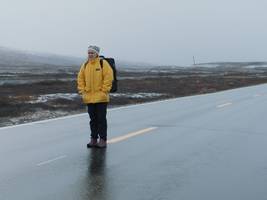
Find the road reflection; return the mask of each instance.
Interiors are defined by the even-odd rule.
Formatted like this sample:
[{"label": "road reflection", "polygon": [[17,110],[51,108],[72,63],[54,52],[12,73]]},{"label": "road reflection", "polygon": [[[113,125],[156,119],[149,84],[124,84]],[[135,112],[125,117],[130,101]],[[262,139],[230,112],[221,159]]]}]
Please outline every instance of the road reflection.
[{"label": "road reflection", "polygon": [[88,176],[88,181],[87,200],[96,199],[107,199],[108,192],[107,191],[106,162],[106,149],[91,149],[91,153],[89,155],[89,162],[88,171],[87,178]]}]

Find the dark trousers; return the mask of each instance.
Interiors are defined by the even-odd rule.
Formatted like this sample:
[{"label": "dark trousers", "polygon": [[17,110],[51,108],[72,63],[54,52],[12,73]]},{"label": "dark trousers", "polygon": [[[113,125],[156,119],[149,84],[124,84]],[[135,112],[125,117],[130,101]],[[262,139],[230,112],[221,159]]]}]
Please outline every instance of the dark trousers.
[{"label": "dark trousers", "polygon": [[107,121],[106,117],[107,111],[107,103],[94,103],[92,104],[87,104],[88,112],[88,113],[90,117],[90,124],[91,134],[91,138],[98,139],[98,136],[102,139],[106,141],[107,139]]}]

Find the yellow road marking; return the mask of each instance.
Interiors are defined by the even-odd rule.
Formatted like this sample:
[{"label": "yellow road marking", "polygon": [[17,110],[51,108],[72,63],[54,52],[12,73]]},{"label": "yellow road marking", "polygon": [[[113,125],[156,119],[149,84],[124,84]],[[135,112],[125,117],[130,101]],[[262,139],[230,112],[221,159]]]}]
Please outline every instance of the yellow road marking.
[{"label": "yellow road marking", "polygon": [[157,129],[157,127],[148,127],[150,128],[143,129],[135,132],[129,133],[125,135],[114,138],[111,139],[106,142],[109,144],[120,142],[124,140],[126,140],[132,137],[133,137],[149,132],[153,130]]}]

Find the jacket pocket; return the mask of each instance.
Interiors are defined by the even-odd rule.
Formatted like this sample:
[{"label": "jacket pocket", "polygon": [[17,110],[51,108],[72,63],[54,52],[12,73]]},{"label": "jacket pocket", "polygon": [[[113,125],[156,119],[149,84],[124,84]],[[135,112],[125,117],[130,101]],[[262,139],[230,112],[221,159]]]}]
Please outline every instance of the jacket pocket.
[{"label": "jacket pocket", "polygon": [[101,94],[106,98],[107,97],[107,93],[102,91],[101,90]]},{"label": "jacket pocket", "polygon": [[82,96],[83,101],[85,101],[86,93],[83,93]]},{"label": "jacket pocket", "polygon": [[89,87],[85,87],[85,93],[89,93],[91,91]]},{"label": "jacket pocket", "polygon": [[105,101],[109,98],[107,98],[107,93],[106,93],[102,91],[99,92],[99,97],[101,101]]},{"label": "jacket pocket", "polygon": [[83,102],[88,102],[89,100],[89,95],[91,95],[87,92],[85,92],[85,94],[84,92],[82,96]]}]

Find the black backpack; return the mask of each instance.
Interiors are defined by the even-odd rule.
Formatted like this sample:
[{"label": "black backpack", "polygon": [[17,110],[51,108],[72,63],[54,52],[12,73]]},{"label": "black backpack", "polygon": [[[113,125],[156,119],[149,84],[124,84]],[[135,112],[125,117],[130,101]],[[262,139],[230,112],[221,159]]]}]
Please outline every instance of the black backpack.
[{"label": "black backpack", "polygon": [[[106,58],[103,56],[99,56],[100,58],[100,64],[102,69],[103,67],[103,60],[106,60],[109,64],[111,67],[113,72],[113,76],[114,78],[112,83],[112,87],[111,88],[110,93],[114,93],[116,92],[118,88],[118,84],[116,67],[114,58]],[[88,61],[83,65],[86,66],[88,62]]]}]

